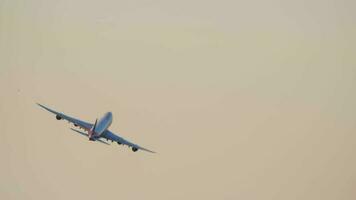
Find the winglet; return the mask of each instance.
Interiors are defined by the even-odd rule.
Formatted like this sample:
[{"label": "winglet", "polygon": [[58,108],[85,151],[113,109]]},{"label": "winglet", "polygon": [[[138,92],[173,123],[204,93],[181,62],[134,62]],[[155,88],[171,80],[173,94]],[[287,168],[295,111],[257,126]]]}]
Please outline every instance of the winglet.
[{"label": "winglet", "polygon": [[148,149],[141,147],[138,148],[144,151],[146,151],[152,153],[158,153],[153,151],[152,151]]},{"label": "winglet", "polygon": [[47,108],[39,103],[36,103],[37,105],[45,109]]},{"label": "winglet", "polygon": [[39,103],[36,103],[37,105],[46,110],[52,113],[56,114],[60,114],[60,113],[53,110]]}]

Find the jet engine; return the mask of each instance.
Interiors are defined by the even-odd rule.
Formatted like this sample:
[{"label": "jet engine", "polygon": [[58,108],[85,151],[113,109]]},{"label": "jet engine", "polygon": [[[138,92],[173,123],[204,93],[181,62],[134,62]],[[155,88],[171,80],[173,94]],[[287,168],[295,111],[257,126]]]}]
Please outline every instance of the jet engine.
[{"label": "jet engine", "polygon": [[62,119],[63,118],[58,115],[56,115],[56,119],[59,120],[60,120]]},{"label": "jet engine", "polygon": [[138,150],[136,147],[132,147],[132,151],[135,152]]}]

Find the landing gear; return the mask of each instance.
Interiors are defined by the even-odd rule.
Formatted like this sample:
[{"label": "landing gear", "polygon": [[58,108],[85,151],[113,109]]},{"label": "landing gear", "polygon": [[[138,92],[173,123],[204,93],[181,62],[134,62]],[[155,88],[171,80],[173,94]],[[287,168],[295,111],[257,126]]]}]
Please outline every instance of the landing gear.
[{"label": "landing gear", "polygon": [[123,144],[121,142],[117,142],[118,146],[119,145]]}]

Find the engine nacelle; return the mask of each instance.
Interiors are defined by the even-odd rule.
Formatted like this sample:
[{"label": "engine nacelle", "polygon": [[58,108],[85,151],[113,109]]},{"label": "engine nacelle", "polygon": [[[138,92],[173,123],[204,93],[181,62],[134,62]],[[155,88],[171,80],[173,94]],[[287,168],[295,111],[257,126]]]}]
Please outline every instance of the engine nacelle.
[{"label": "engine nacelle", "polygon": [[59,120],[60,120],[62,119],[63,118],[58,115],[56,115],[56,119]]},{"label": "engine nacelle", "polygon": [[135,152],[138,150],[136,147],[132,147],[132,151]]}]

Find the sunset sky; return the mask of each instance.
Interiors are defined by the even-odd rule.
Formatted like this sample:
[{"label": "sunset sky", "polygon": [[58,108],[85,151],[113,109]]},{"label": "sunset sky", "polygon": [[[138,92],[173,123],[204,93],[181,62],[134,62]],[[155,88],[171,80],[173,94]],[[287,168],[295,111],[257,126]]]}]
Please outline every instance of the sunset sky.
[{"label": "sunset sky", "polygon": [[[55,199],[108,199],[187,200],[191,199],[216,200],[317,200],[355,200],[356,194],[356,0],[285,0],[219,1],[185,0],[174,1],[160,0],[106,0],[102,1],[70,0],[0,0],[0,199]],[[71,131],[68,123],[56,120],[55,116],[36,106],[37,102],[69,115],[92,123],[108,111],[113,112],[113,123],[109,130],[158,153],[136,152],[116,144],[109,146],[93,142]]]}]

